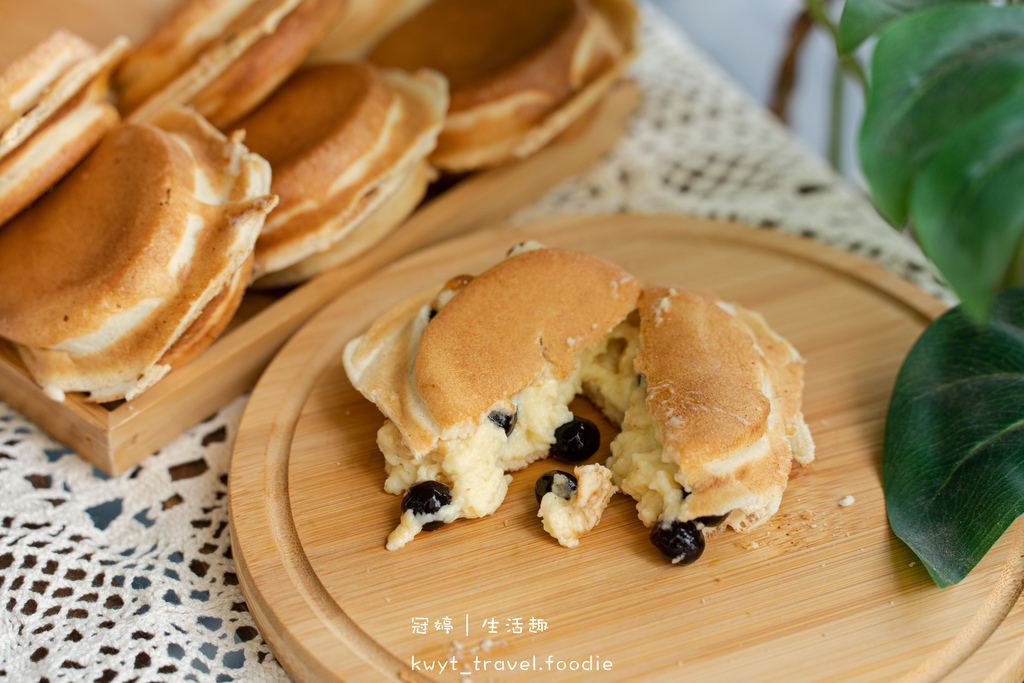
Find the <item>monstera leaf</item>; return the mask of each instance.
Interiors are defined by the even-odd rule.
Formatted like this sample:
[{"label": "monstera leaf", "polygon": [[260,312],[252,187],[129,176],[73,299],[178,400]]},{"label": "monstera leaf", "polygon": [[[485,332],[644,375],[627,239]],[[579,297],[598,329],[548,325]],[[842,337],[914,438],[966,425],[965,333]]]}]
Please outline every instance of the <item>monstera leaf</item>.
[{"label": "monstera leaf", "polygon": [[891,529],[915,551],[939,587],[959,582],[981,559],[1010,524],[1024,512],[1024,286],[1004,291],[996,298],[989,321],[979,326],[958,307],[946,313],[929,327],[913,347],[899,374],[887,415],[883,452],[883,484]]},{"label": "monstera leaf", "polygon": [[889,21],[925,8],[946,4],[966,4],[980,0],[847,0],[843,9],[837,42],[839,55],[848,55],[863,43],[868,37],[881,29]]},{"label": "monstera leaf", "polygon": [[[910,222],[926,253],[948,279],[972,316],[982,319],[997,286],[1015,257],[1024,229],[1024,194],[1005,184],[1016,175],[1024,152],[1019,139],[1020,93],[1024,91],[1024,7],[954,4],[923,9],[889,21],[881,31],[873,55],[870,86],[859,142],[859,157],[879,212],[896,227]],[[985,212],[976,212],[983,200]]]},{"label": "monstera leaf", "polygon": [[1024,288],[998,291],[1020,275],[1024,210],[1024,7],[1014,3],[991,4],[950,0],[847,0],[836,40],[840,54],[848,54],[877,32],[859,143],[860,162],[879,212],[897,228],[910,227],[924,250],[960,298],[961,304],[928,327],[903,364],[889,406],[883,450],[883,484],[891,528],[917,553],[939,587],[961,581],[1013,521],[1024,512]]},{"label": "monstera leaf", "polygon": [[921,245],[960,297],[965,309],[977,318],[983,315],[1004,280],[1004,274],[1019,252],[1024,222],[1024,92],[1019,92],[999,102],[980,114],[961,130],[950,136],[923,168],[915,181],[910,200],[910,210],[917,226],[917,235]]}]

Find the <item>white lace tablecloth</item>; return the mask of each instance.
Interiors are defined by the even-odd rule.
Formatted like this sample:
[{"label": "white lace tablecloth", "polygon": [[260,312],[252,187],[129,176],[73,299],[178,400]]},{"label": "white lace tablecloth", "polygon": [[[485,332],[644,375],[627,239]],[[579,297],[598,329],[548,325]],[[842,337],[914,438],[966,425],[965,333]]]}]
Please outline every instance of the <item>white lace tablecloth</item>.
[{"label": "white lace tablecloth", "polygon": [[[0,678],[18,681],[283,680],[287,677],[255,627],[238,584],[230,549],[227,501],[227,474],[232,443],[246,400],[243,396],[122,476],[107,477],[0,401]],[[884,264],[936,295],[947,296],[916,247],[880,220],[865,197],[808,152],[760,106],[752,102],[650,8],[644,8],[643,53],[631,71],[646,95],[629,133],[612,154],[585,173],[566,182],[516,216],[516,223],[556,214],[620,212],[673,212],[740,221],[834,244]]]}]

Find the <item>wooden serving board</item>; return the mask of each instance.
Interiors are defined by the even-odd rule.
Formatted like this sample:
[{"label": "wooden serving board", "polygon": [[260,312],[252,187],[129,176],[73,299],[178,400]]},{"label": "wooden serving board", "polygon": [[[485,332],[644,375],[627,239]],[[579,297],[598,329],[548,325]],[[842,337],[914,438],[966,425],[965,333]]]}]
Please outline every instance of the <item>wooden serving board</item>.
[{"label": "wooden serving board", "polygon": [[[1024,615],[1018,609],[1002,620],[1020,593],[1023,538],[1004,538],[963,584],[940,591],[887,525],[880,482],[880,456],[885,409],[901,360],[926,325],[944,306],[878,265],[812,242],[749,227],[682,217],[618,215],[564,219],[515,229],[495,228],[442,244],[395,263],[339,297],[306,324],[278,354],[254,390],[237,434],[230,474],[232,544],[243,592],[260,629],[289,673],[299,681],[805,681],[937,680],[967,657],[947,680],[980,681],[1008,657],[1024,634]],[[759,312],[807,358],[804,411],[818,448],[815,464],[795,468],[781,509],[769,524],[745,536],[730,532],[710,541],[702,559],[687,568],[668,564],[651,544],[629,498],[616,494],[599,526],[573,550],[562,548],[542,530],[532,489],[538,476],[558,465],[542,460],[517,473],[503,506],[492,517],[457,521],[394,552],[385,551],[384,538],[398,521],[400,498],[383,493],[384,466],[374,438],[383,416],[350,386],[340,362],[342,347],[389,307],[414,292],[463,272],[478,273],[502,258],[509,246],[530,238],[607,257],[646,281],[708,289]],[[602,425],[602,461],[615,430],[583,398],[573,406]],[[436,668],[454,655],[456,670]]]},{"label": "wooden serving board", "polygon": [[[635,83],[621,82],[586,116],[536,155],[467,178],[420,207],[403,225],[367,253],[292,290],[270,293],[250,292],[226,332],[196,360],[173,372],[135,400],[102,405],[88,402],[73,393],[61,404],[48,399],[33,381],[13,346],[0,338],[0,398],[109,474],[121,473],[251,388],[279,346],[314,312],[343,290],[391,261],[417,249],[508,217],[567,177],[580,172],[613,147],[624,132],[641,95]],[[171,0],[91,0],[42,0],[38,3],[20,3],[0,22],[0,66],[23,53],[58,27],[72,30],[100,45],[123,33],[138,43],[172,8]]]}]

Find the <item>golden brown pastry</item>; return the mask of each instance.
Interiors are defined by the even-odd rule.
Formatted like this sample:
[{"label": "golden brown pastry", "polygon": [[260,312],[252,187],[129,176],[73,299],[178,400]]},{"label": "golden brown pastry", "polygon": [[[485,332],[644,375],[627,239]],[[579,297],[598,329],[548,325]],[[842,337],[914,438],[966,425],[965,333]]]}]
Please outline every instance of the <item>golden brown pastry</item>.
[{"label": "golden brown pastry", "polygon": [[621,268],[584,254],[528,243],[517,247],[509,258],[478,277],[462,276],[397,305],[345,348],[344,363],[351,382],[389,418],[377,434],[388,474],[384,490],[405,495],[401,522],[388,539],[387,549],[401,548],[421,530],[459,518],[489,515],[502,501],[511,477],[504,472],[521,468],[555,448],[563,462],[579,462],[597,451],[596,443],[567,454],[562,428],[583,438],[567,405],[577,393],[586,395],[621,427],[605,467],[595,463],[576,468],[576,475],[553,470],[539,480],[536,491],[545,529],[569,548],[596,525],[616,488],[633,497],[655,545],[673,561],[686,564],[698,558],[712,529],[727,526],[743,532],[765,521],[778,510],[794,458],[803,465],[813,461],[814,445],[801,411],[803,360],[790,344],[770,329],[761,316],[709,294],[656,286],[644,287]]},{"label": "golden brown pastry", "polygon": [[388,34],[371,52],[371,60],[382,65],[407,69],[432,68],[444,74],[451,84],[451,104],[448,118],[431,161],[441,169],[456,172],[483,168],[535,152],[590,108],[618,80],[634,54],[635,8],[626,0],[436,0]]},{"label": "golden brown pastry", "polygon": [[266,162],[246,149],[237,138],[228,139],[192,111],[169,110],[149,124],[122,124],[109,133],[89,156],[44,197],[0,230],[0,335],[14,342],[27,368],[49,396],[61,400],[66,392],[82,392],[93,401],[132,398],[204,348],[232,314],[242,294],[256,237],[276,199],[269,194],[270,170]]},{"label": "golden brown pastry", "polygon": [[8,65],[0,74],[0,225],[22,210],[60,179],[98,143],[103,134],[119,121],[117,110],[108,101],[108,84],[110,73],[128,52],[128,39],[118,38],[101,51],[68,31],[57,31],[27,54]]},{"label": "golden brown pastry", "polygon": [[432,0],[346,0],[344,10],[337,18],[325,37],[309,56],[307,63],[317,64],[329,62],[351,61],[365,59],[374,45],[393,28],[417,12]]},{"label": "golden brown pastry", "polygon": [[[383,240],[418,207],[437,171],[425,161],[415,165],[399,179],[396,187],[373,209],[359,214],[365,216],[353,221],[347,232],[339,232],[340,239],[323,251],[316,252],[292,265],[275,272],[266,274],[251,284],[253,289],[264,289],[289,286],[305,281],[331,268],[350,262]],[[377,204],[369,197],[364,201],[369,204]]]},{"label": "golden brown pastry", "polygon": [[636,306],[641,285],[620,267],[589,255],[561,249],[536,248],[518,252],[474,279],[462,278],[401,303],[345,348],[344,364],[352,384],[389,418],[377,435],[388,473],[385,490],[398,495],[424,481],[437,481],[450,488],[451,500],[431,518],[408,509],[388,541],[388,549],[401,547],[429,522],[490,515],[503,501],[511,477],[504,472],[519,469],[547,454],[555,429],[573,418],[567,406],[580,389],[584,371],[578,359]]},{"label": "golden brown pastry", "polygon": [[193,106],[215,126],[224,130],[251,111],[294,71],[323,36],[344,6],[342,0],[189,0],[132,53],[114,77],[121,113],[135,121],[144,121],[168,108],[187,104]]},{"label": "golden brown pastry", "polygon": [[280,205],[268,219],[257,244],[255,267],[256,286],[267,287],[294,284],[355,255],[381,238],[412,211],[424,194],[431,173],[425,158],[432,149],[442,124],[447,103],[446,83],[436,72],[425,72],[414,75],[395,70],[383,70],[366,63],[327,64],[302,70],[291,77],[264,105],[237,125],[246,133],[246,145],[269,161],[273,170],[272,190],[280,197]]},{"label": "golden brown pastry", "polygon": [[[803,465],[814,459],[814,446],[801,411],[803,361],[794,348],[770,329],[760,315],[726,303],[709,294],[651,286],[641,295],[639,335],[633,364],[641,382],[633,392],[608,463],[615,485],[635,499],[641,520],[652,529],[652,541],[675,561],[689,563],[703,546],[703,531],[724,523],[738,530],[748,530],[767,520],[778,510],[794,458]],[[672,551],[671,540],[693,543],[691,554]]]}]

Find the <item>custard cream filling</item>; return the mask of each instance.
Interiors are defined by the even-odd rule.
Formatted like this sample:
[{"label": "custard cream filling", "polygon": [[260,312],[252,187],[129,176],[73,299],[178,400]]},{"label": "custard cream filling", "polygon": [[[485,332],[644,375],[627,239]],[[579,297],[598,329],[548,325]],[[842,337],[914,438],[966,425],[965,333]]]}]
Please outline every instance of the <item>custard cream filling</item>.
[{"label": "custard cream filling", "polygon": [[[539,513],[546,531],[568,548],[576,545],[580,537],[595,526],[615,489],[634,498],[639,518],[648,528],[659,520],[692,518],[687,509],[688,482],[673,453],[666,453],[661,431],[647,409],[648,387],[646,379],[635,370],[634,363],[640,340],[638,316],[632,315],[610,331],[596,346],[583,350],[575,369],[566,379],[555,379],[548,369],[517,395],[491,408],[506,414],[516,411],[517,421],[509,436],[484,413],[473,428],[443,434],[435,450],[417,459],[390,420],[378,431],[378,444],[385,457],[387,474],[385,490],[398,495],[420,481],[435,480],[451,486],[452,502],[430,517],[404,512],[400,524],[388,538],[388,550],[402,547],[430,521],[450,522],[460,517],[480,517],[493,513],[505,498],[512,477],[505,472],[518,470],[547,455],[556,428],[573,419],[567,405],[581,392],[622,428],[610,445],[611,453],[605,465],[584,466],[578,491],[567,500],[550,492],[542,499]],[[771,447],[770,434],[784,428],[777,410],[772,411],[766,436],[717,463],[709,463],[708,470],[727,474],[746,462],[760,459]],[[740,531],[772,515],[779,504],[777,498],[763,501],[750,493],[731,500],[744,513],[729,523]],[[444,292],[432,303],[436,309],[444,306],[457,292]],[[772,388],[765,378],[764,394],[772,399]],[[789,439],[799,442],[800,432]]]},{"label": "custard cream filling", "polygon": [[[508,435],[484,413],[467,433],[442,435],[435,450],[417,459],[394,424],[388,419],[378,432],[377,443],[385,458],[387,477],[384,487],[387,492],[399,495],[418,482],[428,480],[438,481],[451,486],[454,517],[447,519],[451,512],[442,510],[446,522],[459,517],[474,518],[492,514],[504,499],[513,477],[505,472],[518,470],[545,456],[555,440],[554,431],[574,417],[567,406],[577,394],[585,393],[617,421],[625,411],[637,375],[631,370],[640,335],[635,325],[625,322],[615,328],[596,346],[584,351],[574,371],[565,379],[556,379],[548,368],[531,384],[503,405],[498,403],[491,409],[507,414],[516,411],[516,425]],[[398,528],[389,536],[387,548],[401,548],[431,519],[404,513]],[[455,293],[445,291],[432,303],[438,309],[448,302]]]},{"label": "custard cream filling", "polygon": [[677,464],[665,461],[663,444],[656,426],[646,407],[646,380],[641,380],[640,386],[633,392],[621,426],[621,432],[610,444],[612,454],[606,463],[612,474],[612,481],[622,491],[636,500],[637,515],[646,526],[652,526],[659,518],[670,519],[678,518],[684,496],[681,470]]},{"label": "custard cream filling", "polygon": [[599,522],[604,511],[617,488],[611,483],[612,473],[600,463],[576,467],[574,473],[577,479],[577,490],[567,498],[560,494],[565,485],[565,475],[555,475],[553,488],[541,498],[538,515],[543,521],[543,528],[563,546],[570,548],[577,546],[581,537],[593,529]]},{"label": "custard cream filling", "polygon": [[[484,414],[471,432],[464,436],[439,440],[436,450],[414,460],[400,433],[389,419],[378,432],[378,445],[385,457],[387,476],[384,487],[389,493],[400,494],[421,480],[433,480],[449,484],[452,494],[451,506],[457,513],[456,517],[477,518],[493,513],[503,501],[512,477],[505,472],[521,469],[547,454],[557,427],[573,418],[567,405],[580,390],[580,367],[562,381],[552,377],[548,369],[536,380],[512,399],[511,405],[517,412],[516,425],[509,435]],[[411,539],[412,520],[404,521],[388,538],[388,549],[395,549]],[[503,413],[508,407],[496,407]],[[423,519],[418,527],[430,520]]]}]

